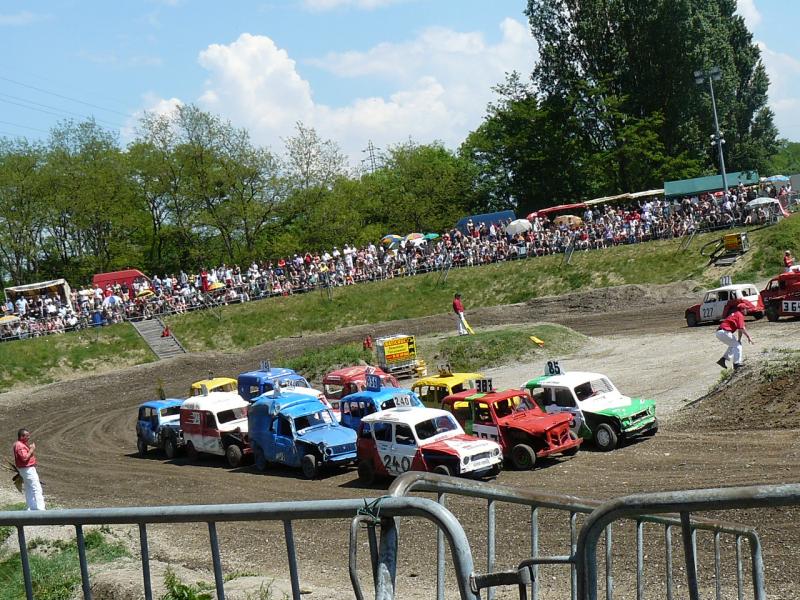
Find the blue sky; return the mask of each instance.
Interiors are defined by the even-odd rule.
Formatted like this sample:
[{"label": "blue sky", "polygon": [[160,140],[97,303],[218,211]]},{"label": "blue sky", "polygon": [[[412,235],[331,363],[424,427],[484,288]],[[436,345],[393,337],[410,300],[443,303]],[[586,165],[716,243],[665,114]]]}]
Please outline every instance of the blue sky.
[{"label": "blue sky", "polygon": [[[315,128],[324,137],[335,140],[356,164],[370,139],[379,149],[410,139],[423,143],[440,140],[453,149],[481,122],[487,102],[492,99],[491,86],[503,80],[506,71],[529,72],[536,59],[536,49],[523,14],[525,0],[161,0],[83,1],[77,0],[3,1],[0,5],[0,135],[44,138],[57,120],[94,115],[102,126],[119,131],[123,144],[131,138],[137,118],[144,110],[169,111],[177,102],[194,103],[248,129],[256,142],[280,152],[296,121]],[[739,10],[750,24],[773,82],[770,99],[782,137],[800,141],[800,54],[792,26],[800,16],[800,3],[775,0],[739,0]]]}]

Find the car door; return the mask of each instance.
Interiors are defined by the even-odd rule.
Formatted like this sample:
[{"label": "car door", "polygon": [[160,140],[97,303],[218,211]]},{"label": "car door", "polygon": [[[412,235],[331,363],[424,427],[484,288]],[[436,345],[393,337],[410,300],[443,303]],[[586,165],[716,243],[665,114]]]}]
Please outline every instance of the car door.
[{"label": "car door", "polygon": [[271,428],[271,442],[265,450],[265,456],[267,460],[291,466],[296,466],[300,464],[296,447],[291,423],[287,417],[281,415],[273,420]]},{"label": "car door", "polygon": [[382,458],[386,471],[395,476],[399,475],[411,469],[411,466],[418,450],[417,442],[412,429],[409,425],[398,423],[394,425],[394,437],[392,446],[387,456]]},{"label": "car door", "polygon": [[578,433],[585,422],[583,415],[571,389],[565,386],[561,386],[551,388],[545,391],[550,393],[549,397],[544,400],[548,403],[544,406],[547,413],[567,413],[573,416],[574,423],[572,428],[574,432]]},{"label": "car door", "polygon": [[391,460],[394,455],[394,440],[393,427],[391,423],[379,422],[371,424],[373,431],[373,435],[375,442],[377,452],[382,465],[388,474],[390,474],[389,466],[391,465]]},{"label": "car door", "polygon": [[212,411],[204,411],[203,416],[203,425],[200,450],[206,452],[216,454],[220,454],[220,447],[219,443],[220,437],[219,429],[216,417]]},{"label": "car door", "polygon": [[137,422],[137,433],[147,444],[152,444],[152,438],[153,438],[151,421],[152,415],[152,409],[148,407],[141,407],[139,410]]},{"label": "car door", "polygon": [[726,307],[731,297],[731,292],[725,290],[717,292],[717,301],[713,304],[712,311],[711,320],[721,320],[724,316]]},{"label": "car door", "polygon": [[495,418],[490,406],[487,402],[477,401],[474,404],[474,412],[473,435],[481,438],[499,442],[499,433]]}]

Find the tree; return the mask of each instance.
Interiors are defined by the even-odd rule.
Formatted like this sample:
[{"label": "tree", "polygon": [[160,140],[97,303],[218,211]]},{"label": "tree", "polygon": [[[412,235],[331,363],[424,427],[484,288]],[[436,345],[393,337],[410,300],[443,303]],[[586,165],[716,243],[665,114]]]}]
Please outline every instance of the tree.
[{"label": "tree", "polygon": [[800,142],[792,142],[784,139],[779,141],[778,150],[770,159],[769,165],[763,175],[777,175],[775,174],[791,175],[800,173]]},{"label": "tree", "polygon": [[[724,75],[715,88],[722,129],[726,136],[730,170],[759,168],[773,151],[776,133],[766,101],[768,80],[757,48],[741,17],[735,14],[736,0],[653,0],[645,3],[634,0],[528,0],[527,12],[534,37],[539,41],[540,59],[534,70],[535,85],[544,99],[574,97],[574,114],[592,142],[597,153],[618,153],[631,131],[630,127],[648,123],[650,129],[660,120],[655,132],[663,145],[664,156],[680,158],[685,166],[699,160],[709,172],[716,170],[708,140],[712,122],[710,97],[695,85],[693,72],[718,64]],[[622,165],[618,163],[615,179],[625,186],[633,184]]]}]

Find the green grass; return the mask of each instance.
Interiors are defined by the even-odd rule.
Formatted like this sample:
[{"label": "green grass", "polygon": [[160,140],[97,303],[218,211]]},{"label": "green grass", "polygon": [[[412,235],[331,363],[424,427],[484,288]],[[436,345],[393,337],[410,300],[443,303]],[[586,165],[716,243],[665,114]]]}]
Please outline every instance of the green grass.
[{"label": "green grass", "polygon": [[289,359],[277,358],[275,363],[284,365],[297,371],[310,379],[318,379],[331,370],[363,362],[368,363],[374,362],[372,352],[363,350],[361,344],[343,344],[307,351],[298,357]]},{"label": "green grass", "polygon": [[[70,600],[78,588],[81,582],[76,540],[65,541],[61,540],[52,541],[32,540],[29,544],[29,558],[34,595],[37,600]],[[15,600],[25,597],[23,577],[19,552],[0,560],[0,600]],[[109,562],[125,556],[129,556],[127,549],[120,543],[107,541],[102,532],[94,530],[86,533],[85,540],[87,559],[90,564]]]},{"label": "green grass", "polygon": [[83,372],[88,373],[95,371],[101,365],[116,367],[149,362],[155,359],[148,347],[130,324],[124,323],[101,328],[57,335],[0,343],[0,392],[7,391],[17,385],[34,385],[50,383],[63,377],[65,373]]},{"label": "green grass", "polygon": [[[15,532],[16,528],[11,526],[0,526],[0,546]],[[27,506],[25,502],[20,502],[16,503],[13,503],[0,506],[0,511],[20,511],[25,510]]]},{"label": "green grass", "polygon": [[[447,338],[437,344],[433,353],[425,356],[431,373],[437,364],[449,363],[454,371],[474,372],[515,361],[529,360],[537,356],[557,356],[575,351],[585,343],[586,337],[568,328],[557,325],[539,325],[528,327],[509,327],[477,333],[469,336],[455,336]],[[545,342],[545,346],[541,348],[530,340],[530,336],[535,336]]]}]

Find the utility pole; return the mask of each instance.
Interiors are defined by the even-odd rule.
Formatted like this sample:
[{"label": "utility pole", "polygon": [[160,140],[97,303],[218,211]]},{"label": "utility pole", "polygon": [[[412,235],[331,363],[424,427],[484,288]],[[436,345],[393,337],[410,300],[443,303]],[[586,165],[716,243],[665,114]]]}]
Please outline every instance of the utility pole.
[{"label": "utility pole", "polygon": [[723,147],[725,141],[720,131],[713,84],[713,80],[721,80],[721,69],[716,66],[708,70],[699,70],[694,72],[695,82],[699,85],[704,85],[707,78],[710,89],[711,96],[715,130],[715,134],[710,136],[712,146],[716,145],[718,150],[719,164],[722,177],[722,181],[726,196],[728,192],[728,186],[727,177],[724,160]]},{"label": "utility pole", "polygon": [[367,158],[362,161],[367,163],[368,170],[371,172],[375,172],[377,169],[376,151],[380,148],[376,148],[371,140],[369,140],[367,148],[361,151],[368,153]]}]

